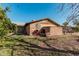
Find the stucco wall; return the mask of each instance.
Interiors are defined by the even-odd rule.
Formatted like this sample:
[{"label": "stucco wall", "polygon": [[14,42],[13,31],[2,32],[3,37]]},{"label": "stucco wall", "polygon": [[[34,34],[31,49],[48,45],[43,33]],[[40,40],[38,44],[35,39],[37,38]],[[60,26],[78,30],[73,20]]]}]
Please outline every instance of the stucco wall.
[{"label": "stucco wall", "polygon": [[48,27],[46,26],[52,27],[50,29],[50,33],[46,33],[48,36],[51,35],[49,36],[54,35],[61,35],[62,33],[62,28],[58,26],[47,20],[42,21],[38,22],[37,22],[30,24],[30,30],[27,30],[31,32],[29,32],[31,36],[32,34],[35,30],[39,30],[43,27]]},{"label": "stucco wall", "polygon": [[50,32],[51,37],[53,35],[63,35],[63,31],[62,27],[57,27],[53,26],[55,27],[51,27]]},{"label": "stucco wall", "polygon": [[29,25],[27,26],[26,27],[26,31],[25,31],[27,35],[30,35],[30,25]]},{"label": "stucco wall", "polygon": [[[43,27],[52,26],[56,26],[56,25],[51,23],[51,22],[47,20],[43,20],[45,21],[42,21],[30,24],[30,34],[31,36],[34,30],[39,30]],[[38,26],[37,27],[37,25],[38,25]]]}]

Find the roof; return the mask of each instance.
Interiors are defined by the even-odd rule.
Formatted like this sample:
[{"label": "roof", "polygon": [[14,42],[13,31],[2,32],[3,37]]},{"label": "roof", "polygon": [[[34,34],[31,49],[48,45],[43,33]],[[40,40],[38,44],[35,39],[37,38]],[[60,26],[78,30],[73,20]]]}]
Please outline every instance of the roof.
[{"label": "roof", "polygon": [[45,19],[42,19],[30,22],[25,24],[25,26],[33,23],[38,22],[45,20],[47,20],[57,25],[57,26],[61,26],[61,25],[52,20],[48,18],[43,18]]}]

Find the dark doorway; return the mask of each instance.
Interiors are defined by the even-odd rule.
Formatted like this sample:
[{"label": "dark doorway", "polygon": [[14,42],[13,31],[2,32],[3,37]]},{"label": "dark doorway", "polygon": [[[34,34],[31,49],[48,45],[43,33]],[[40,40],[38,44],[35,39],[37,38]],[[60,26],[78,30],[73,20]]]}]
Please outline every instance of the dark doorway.
[{"label": "dark doorway", "polygon": [[46,37],[46,33],[49,33],[50,31],[50,27],[43,27],[40,31],[40,36]]},{"label": "dark doorway", "polygon": [[40,36],[46,37],[46,32],[44,28],[42,28],[40,32]]}]

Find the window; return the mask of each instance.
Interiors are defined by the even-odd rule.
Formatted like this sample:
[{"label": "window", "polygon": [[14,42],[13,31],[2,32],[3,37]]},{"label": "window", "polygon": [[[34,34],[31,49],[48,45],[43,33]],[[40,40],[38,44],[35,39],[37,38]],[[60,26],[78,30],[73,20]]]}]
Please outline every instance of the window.
[{"label": "window", "polygon": [[43,28],[45,31],[46,32],[50,32],[50,27],[43,27]]}]

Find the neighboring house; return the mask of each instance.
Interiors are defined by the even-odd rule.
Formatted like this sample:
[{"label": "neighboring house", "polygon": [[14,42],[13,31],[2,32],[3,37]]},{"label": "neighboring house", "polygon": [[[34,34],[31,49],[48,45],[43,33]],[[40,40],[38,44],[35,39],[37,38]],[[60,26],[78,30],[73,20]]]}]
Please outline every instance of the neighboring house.
[{"label": "neighboring house", "polygon": [[24,31],[24,25],[17,25],[18,29],[17,27],[17,33],[15,34],[24,34],[25,29]]},{"label": "neighboring house", "polygon": [[75,31],[74,32],[75,28],[76,27],[66,26],[67,27],[62,26],[64,35],[66,33],[74,33]]},{"label": "neighboring house", "polygon": [[62,35],[63,34],[63,30],[62,26],[59,25],[59,24],[48,18],[46,18],[44,19],[38,20],[27,23],[24,25],[24,33],[28,35],[33,35],[37,36],[35,35],[43,36],[47,36],[58,35]]}]

